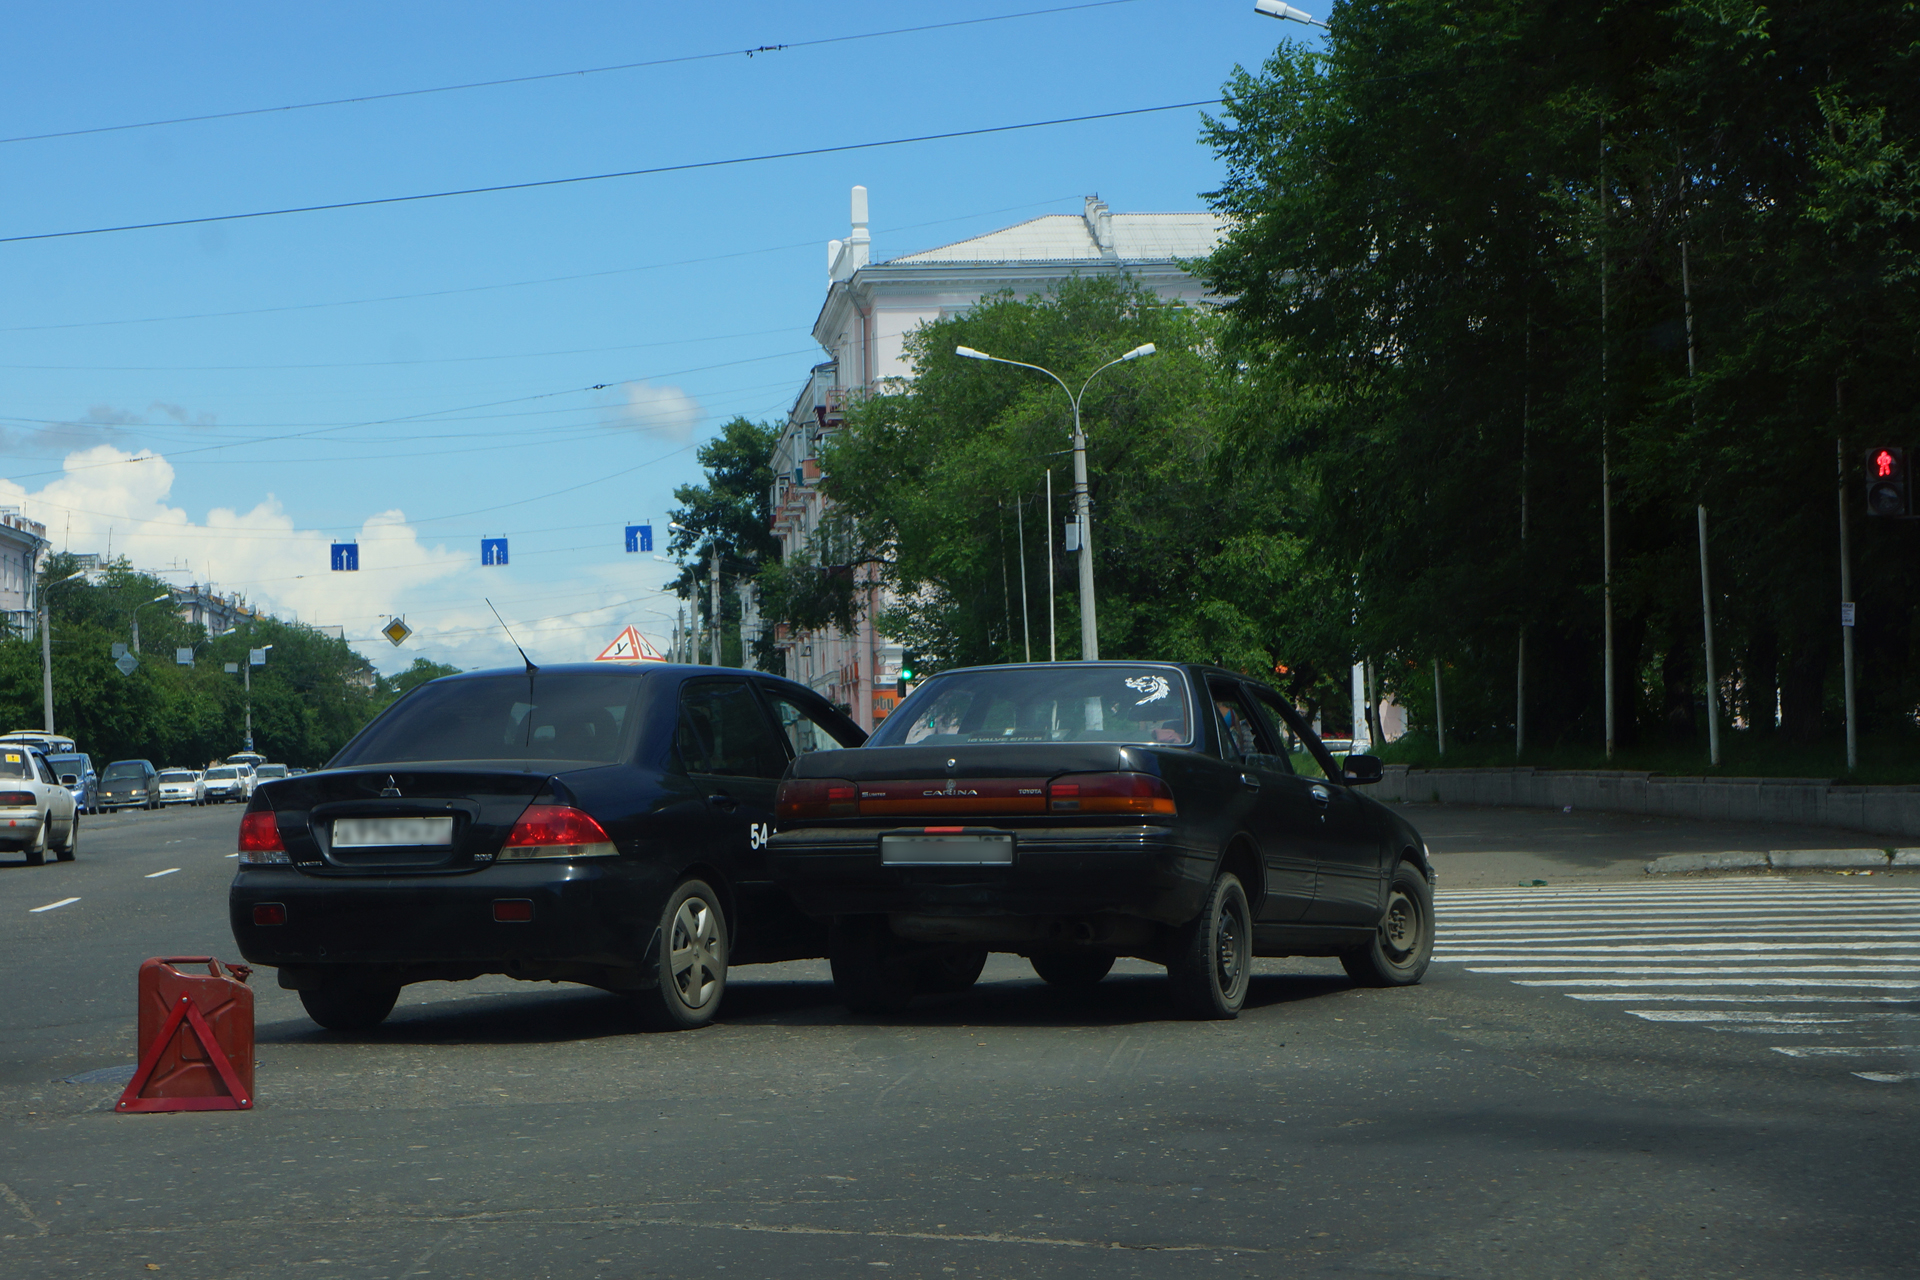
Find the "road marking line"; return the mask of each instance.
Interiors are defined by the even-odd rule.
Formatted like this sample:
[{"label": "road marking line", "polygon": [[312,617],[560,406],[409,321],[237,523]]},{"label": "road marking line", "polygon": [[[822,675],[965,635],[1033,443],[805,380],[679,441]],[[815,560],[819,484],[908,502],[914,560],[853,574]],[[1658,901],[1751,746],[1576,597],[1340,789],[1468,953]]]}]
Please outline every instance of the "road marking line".
[{"label": "road marking line", "polygon": [[1823,987],[1888,989],[1907,991],[1914,989],[1914,983],[1858,979],[1698,978],[1683,978],[1652,980],[1645,978],[1623,979],[1581,979],[1519,980],[1514,984],[1526,987],[1637,987],[1645,986],[1684,987]]},{"label": "road marking line", "polygon": [[157,878],[175,873],[182,869],[178,867],[176,867],[148,874],[143,878]]},{"label": "road marking line", "polygon": [[[1469,968],[1470,972],[1495,974],[1510,973],[1555,973],[1672,974],[1676,975],[1715,974],[1731,971],[1726,967],[1638,966],[1547,966],[1533,965],[1496,968]],[[1904,966],[1864,965],[1797,965],[1763,966],[1744,966],[1732,971],[1742,973],[1851,973],[1896,975],[1920,978],[1920,968]]]},{"label": "road marking line", "polygon": [[30,913],[39,913],[53,910],[79,901],[80,897],[70,897],[65,899],[30,909]]},{"label": "road marking line", "polygon": [[1910,950],[1920,944],[1911,938],[1904,941],[1865,942],[1847,941],[1818,942],[1808,941],[1769,943],[1702,941],[1666,943],[1632,942],[1610,945],[1545,945],[1525,946],[1497,941],[1435,949],[1435,959],[1450,950],[1492,955],[1510,954],[1516,957],[1531,955],[1577,956],[1584,954],[1599,956],[1626,953],[1672,952],[1710,952],[1732,956],[1754,953],[1770,954],[1806,950],[1833,951],[1867,951]]},{"label": "road marking line", "polygon": [[1857,1056],[1873,1053],[1894,1052],[1920,1052],[1920,1045],[1884,1045],[1880,1046],[1798,1046],[1792,1047],[1772,1046],[1774,1052],[1795,1057]]},{"label": "road marking line", "polygon": [[1911,1079],[1920,1078],[1920,1072],[1852,1072],[1855,1076],[1875,1083],[1896,1083]]},{"label": "road marking line", "polygon": [[1592,1002],[1662,1001],[1676,1003],[1753,1004],[1910,1004],[1906,996],[1852,996],[1788,994],[1757,996],[1697,993],[1662,993],[1642,990],[1633,992],[1563,992],[1570,999]]},{"label": "road marking line", "polygon": [[239,856],[238,852],[230,854],[224,856],[229,859],[238,858]]},{"label": "road marking line", "polygon": [[1626,1010],[1629,1014],[1649,1021],[1683,1023],[1754,1023],[1780,1025],[1825,1025],[1851,1023],[1866,1017],[1886,1018],[1904,1016],[1895,1014],[1860,1014],[1847,1016],[1812,1013],[1789,1013],[1736,1010]]}]

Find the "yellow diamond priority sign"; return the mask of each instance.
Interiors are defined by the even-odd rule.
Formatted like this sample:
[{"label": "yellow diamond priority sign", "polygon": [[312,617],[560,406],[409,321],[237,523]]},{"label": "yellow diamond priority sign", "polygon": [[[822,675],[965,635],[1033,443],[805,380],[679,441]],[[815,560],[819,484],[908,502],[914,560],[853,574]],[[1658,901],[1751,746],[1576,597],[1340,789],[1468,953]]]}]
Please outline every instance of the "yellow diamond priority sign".
[{"label": "yellow diamond priority sign", "polygon": [[396,647],[400,645],[412,634],[412,630],[401,618],[395,617],[380,632]]}]

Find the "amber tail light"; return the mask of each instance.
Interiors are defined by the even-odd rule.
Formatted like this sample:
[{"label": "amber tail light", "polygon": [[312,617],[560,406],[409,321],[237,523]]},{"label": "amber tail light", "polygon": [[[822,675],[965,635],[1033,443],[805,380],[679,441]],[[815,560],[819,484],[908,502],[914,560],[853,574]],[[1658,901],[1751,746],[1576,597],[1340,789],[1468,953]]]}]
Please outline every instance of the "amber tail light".
[{"label": "amber tail light", "polygon": [[851,781],[839,779],[787,779],[780,783],[776,797],[776,818],[780,821],[856,816],[858,812],[858,796],[856,787]]},{"label": "amber tail light", "polygon": [[1048,786],[1049,810],[1055,813],[1114,814],[1174,816],[1176,808],[1172,792],[1163,779],[1155,775],[1132,772],[1114,772],[1065,775],[1052,781]]}]

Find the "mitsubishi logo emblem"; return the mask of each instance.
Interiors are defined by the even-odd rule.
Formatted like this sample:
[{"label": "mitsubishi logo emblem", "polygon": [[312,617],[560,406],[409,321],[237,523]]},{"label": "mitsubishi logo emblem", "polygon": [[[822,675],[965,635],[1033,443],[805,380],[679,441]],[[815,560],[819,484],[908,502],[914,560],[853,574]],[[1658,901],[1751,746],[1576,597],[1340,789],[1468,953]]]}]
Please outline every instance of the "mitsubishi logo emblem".
[{"label": "mitsubishi logo emblem", "polygon": [[396,798],[401,797],[402,793],[397,786],[394,776],[388,775],[385,788],[379,793],[381,798]]}]

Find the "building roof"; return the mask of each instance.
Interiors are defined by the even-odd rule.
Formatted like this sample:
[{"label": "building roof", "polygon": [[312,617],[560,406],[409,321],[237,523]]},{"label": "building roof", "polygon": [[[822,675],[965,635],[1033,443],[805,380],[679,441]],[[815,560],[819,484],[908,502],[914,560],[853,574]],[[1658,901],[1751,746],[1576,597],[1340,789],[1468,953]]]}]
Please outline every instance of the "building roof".
[{"label": "building roof", "polygon": [[1211,254],[1225,230],[1225,220],[1210,212],[1175,213],[1111,213],[1111,254],[1095,240],[1094,225],[1082,215],[1047,215],[963,241],[889,259],[884,265],[1092,261],[1169,261],[1176,258],[1197,258]]}]

